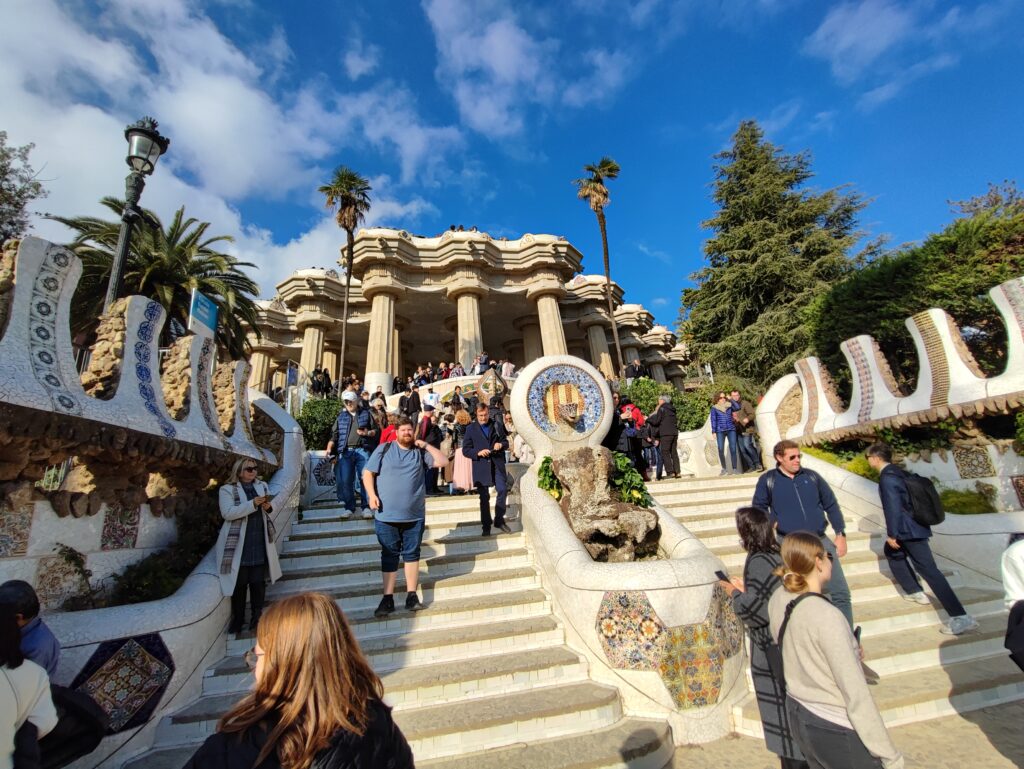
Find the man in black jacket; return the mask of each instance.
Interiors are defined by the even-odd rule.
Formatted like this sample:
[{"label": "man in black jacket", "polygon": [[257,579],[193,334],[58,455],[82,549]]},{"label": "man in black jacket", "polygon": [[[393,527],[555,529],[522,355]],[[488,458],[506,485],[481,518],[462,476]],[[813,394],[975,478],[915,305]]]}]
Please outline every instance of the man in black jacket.
[{"label": "man in black jacket", "polygon": [[401,415],[410,419],[414,425],[418,425],[421,411],[421,402],[418,390],[413,387],[411,383],[407,383],[405,387],[405,391],[399,400],[399,410]]},{"label": "man in black jacket", "polygon": [[[434,448],[439,449],[443,438],[442,433],[435,420],[436,411],[434,407],[428,403],[423,408],[423,415],[417,427],[416,438],[423,441]],[[437,485],[439,470],[436,466],[425,469],[425,487],[427,496],[434,496],[438,495]]]},{"label": "man in black jacket", "polygon": [[677,444],[678,432],[676,412],[669,395],[661,395],[659,399],[659,406],[652,416],[648,419],[656,445],[660,451],[666,475],[675,478],[681,477],[678,456],[676,448]]},{"label": "man in black jacket", "polygon": [[491,535],[492,521],[489,502],[489,487],[494,486],[496,490],[496,497],[493,526],[505,533],[511,533],[511,529],[504,521],[506,507],[507,481],[505,462],[505,453],[509,448],[507,436],[502,425],[489,419],[489,407],[481,402],[476,409],[476,420],[468,425],[463,440],[462,449],[464,456],[472,460],[473,481],[478,490],[480,503],[480,517],[483,536]]}]

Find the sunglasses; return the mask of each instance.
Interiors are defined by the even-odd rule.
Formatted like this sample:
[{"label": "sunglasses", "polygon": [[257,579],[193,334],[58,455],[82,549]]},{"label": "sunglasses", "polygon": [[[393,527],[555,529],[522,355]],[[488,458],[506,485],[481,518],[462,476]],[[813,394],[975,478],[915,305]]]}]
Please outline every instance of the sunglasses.
[{"label": "sunglasses", "polygon": [[257,470],[257,466],[247,466],[242,468],[242,472],[253,472]]},{"label": "sunglasses", "polygon": [[255,647],[245,652],[243,658],[250,671],[255,671],[259,658],[265,655],[265,652],[257,652]]}]

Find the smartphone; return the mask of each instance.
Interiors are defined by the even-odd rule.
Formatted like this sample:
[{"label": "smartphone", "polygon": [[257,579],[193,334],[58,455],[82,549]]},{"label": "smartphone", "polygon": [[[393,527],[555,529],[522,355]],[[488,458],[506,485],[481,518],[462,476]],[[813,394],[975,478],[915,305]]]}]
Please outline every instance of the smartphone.
[{"label": "smartphone", "polygon": [[714,573],[720,580],[728,582],[729,578],[722,570],[718,570]]},{"label": "smartphone", "polygon": [[856,640],[859,645],[861,641],[862,626],[857,626],[854,630],[854,635]]}]

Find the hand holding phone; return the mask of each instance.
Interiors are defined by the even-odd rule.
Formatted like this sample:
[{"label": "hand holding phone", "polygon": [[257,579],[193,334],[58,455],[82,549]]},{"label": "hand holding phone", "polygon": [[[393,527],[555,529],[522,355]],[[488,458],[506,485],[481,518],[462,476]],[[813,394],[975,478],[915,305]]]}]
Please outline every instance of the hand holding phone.
[{"label": "hand holding phone", "polygon": [[724,582],[729,582],[729,578],[727,574],[720,570],[715,570],[715,574],[718,579]]}]

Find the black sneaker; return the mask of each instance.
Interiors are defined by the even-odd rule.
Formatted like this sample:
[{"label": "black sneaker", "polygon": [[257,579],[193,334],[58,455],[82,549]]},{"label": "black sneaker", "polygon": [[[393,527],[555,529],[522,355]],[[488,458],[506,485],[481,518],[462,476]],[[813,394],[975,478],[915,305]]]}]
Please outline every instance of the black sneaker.
[{"label": "black sneaker", "polygon": [[506,534],[511,534],[512,532],[511,528],[505,523],[500,523],[502,524],[497,524],[497,528]]},{"label": "black sneaker", "polygon": [[395,611],[394,599],[393,595],[385,595],[382,598],[378,606],[374,612],[374,617],[379,618],[386,617]]},{"label": "black sneaker", "polygon": [[483,528],[482,531],[482,536],[487,537],[491,536],[491,529],[489,528]]},{"label": "black sneaker", "polygon": [[419,599],[417,593],[413,592],[409,592],[407,595],[405,605],[406,610],[411,611],[419,611],[425,609],[426,607]]}]

